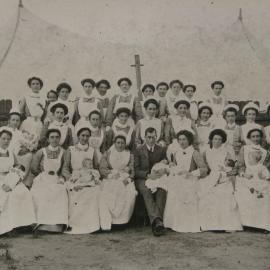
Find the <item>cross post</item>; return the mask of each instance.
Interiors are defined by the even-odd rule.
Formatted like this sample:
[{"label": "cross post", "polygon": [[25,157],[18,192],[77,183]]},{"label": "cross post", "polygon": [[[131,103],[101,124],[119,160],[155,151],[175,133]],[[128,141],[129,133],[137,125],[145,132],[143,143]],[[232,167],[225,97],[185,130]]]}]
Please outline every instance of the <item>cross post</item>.
[{"label": "cross post", "polygon": [[141,99],[142,98],[141,87],[142,82],[141,81],[141,66],[145,66],[144,65],[140,63],[140,57],[139,55],[135,55],[135,64],[131,65],[131,67],[135,67],[136,75],[137,87],[138,91],[138,95]]}]

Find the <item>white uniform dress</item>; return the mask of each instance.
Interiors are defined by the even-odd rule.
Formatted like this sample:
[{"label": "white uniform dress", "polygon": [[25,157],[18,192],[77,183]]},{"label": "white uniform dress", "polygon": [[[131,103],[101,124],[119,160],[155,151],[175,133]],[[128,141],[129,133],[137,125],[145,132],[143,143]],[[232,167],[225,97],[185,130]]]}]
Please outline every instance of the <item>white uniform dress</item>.
[{"label": "white uniform dress", "polygon": [[42,108],[46,107],[45,106],[45,101],[40,94],[37,94],[31,93],[31,95],[27,95],[25,98],[26,105],[29,111],[30,115],[23,121],[21,127],[19,128],[23,131],[24,130],[30,133],[35,135],[36,137],[40,138],[41,133],[43,126],[41,120],[41,118],[44,112]]},{"label": "white uniform dress", "polygon": [[209,147],[209,137],[210,133],[213,129],[213,125],[210,119],[207,122],[199,121],[196,126],[198,134],[198,140],[200,153],[204,153]]},{"label": "white uniform dress", "polygon": [[31,191],[33,196],[35,207],[36,217],[38,225],[56,225],[61,224],[68,225],[68,199],[67,192],[66,188],[64,184],[58,184],[59,177],[57,173],[61,166],[61,160],[63,155],[63,151],[62,147],[59,154],[56,159],[52,159],[48,158],[45,147],[43,150],[43,163],[44,171],[42,172],[34,179],[33,184]]},{"label": "white uniform dress", "polygon": [[98,127],[96,128],[95,128],[90,125],[89,126],[91,131],[91,135],[89,139],[89,145],[93,148],[95,149],[97,156],[99,162],[101,158],[102,156],[101,149],[100,149],[104,141],[105,133],[103,129]]},{"label": "white uniform dress", "polygon": [[[2,212],[0,214],[0,235],[10,231],[15,228],[23,226],[27,226],[36,223],[34,208],[32,197],[30,192],[23,183],[18,183],[11,192],[8,192],[8,197],[5,201]],[[10,152],[8,157],[0,156],[0,187],[1,187],[6,176],[14,164],[14,155]],[[0,152],[3,152],[2,148]]]},{"label": "white uniform dress", "polygon": [[[259,168],[268,170],[263,166],[262,166],[267,156],[267,151],[260,146],[251,145],[247,145],[243,147],[244,151],[244,161],[246,169],[246,173],[250,174],[253,176],[250,180],[243,177],[237,177],[236,184],[236,191],[235,195],[239,206],[242,224],[246,226],[264,229],[270,231],[270,184],[269,180],[264,180],[259,178],[258,171]],[[261,155],[261,159],[257,163],[253,161],[253,155],[258,153]]]},{"label": "white uniform dress", "polygon": [[103,180],[102,189],[100,200],[100,214],[101,228],[104,230],[110,230],[112,224],[124,224],[128,223],[133,213],[137,192],[135,188],[134,182],[129,181],[129,182],[126,186],[123,182],[123,178],[122,176],[126,174],[122,170],[127,167],[130,161],[130,151],[126,150],[119,152],[116,150],[114,145],[109,149],[109,154],[108,160],[111,166],[115,173],[120,172],[120,177],[116,179],[117,178],[105,179]]},{"label": "white uniform dress", "polygon": [[[242,228],[240,220],[240,215],[238,207],[233,192],[233,186],[229,179],[225,174],[221,172],[220,167],[224,167],[225,160],[228,156],[228,152],[225,146],[221,146],[221,147],[217,149],[212,148],[207,149],[205,154],[207,163],[211,171],[209,175],[199,181],[200,185],[199,195],[200,197],[199,205],[200,219],[201,228],[203,231],[214,230],[241,230]],[[220,180],[220,183],[217,181]]]},{"label": "white uniform dress", "polygon": [[[164,226],[178,232],[200,232],[200,227],[198,207],[198,196],[197,192],[199,171],[196,170],[192,172],[195,174],[188,178],[183,175],[177,175],[177,172],[183,171],[183,170],[188,172],[190,169],[192,159],[194,151],[194,148],[191,146],[186,149],[179,148],[175,154],[175,158],[177,165],[171,169],[171,172],[169,176],[163,176],[162,178],[155,180],[147,180],[146,185],[148,186],[149,181],[151,181],[151,185],[157,187],[162,188],[167,191],[167,197],[165,209],[164,214]],[[197,176],[195,172],[197,171]]]},{"label": "white uniform dress", "polygon": [[[100,187],[99,185],[91,187],[85,187],[79,191],[69,190],[69,226],[72,229],[67,233],[74,234],[85,234],[94,232],[100,229],[99,205]],[[84,159],[89,159],[93,160],[94,153],[94,149],[91,147],[87,147],[84,151],[77,145],[70,147],[71,157],[71,162],[72,170],[79,170],[82,168]]]}]

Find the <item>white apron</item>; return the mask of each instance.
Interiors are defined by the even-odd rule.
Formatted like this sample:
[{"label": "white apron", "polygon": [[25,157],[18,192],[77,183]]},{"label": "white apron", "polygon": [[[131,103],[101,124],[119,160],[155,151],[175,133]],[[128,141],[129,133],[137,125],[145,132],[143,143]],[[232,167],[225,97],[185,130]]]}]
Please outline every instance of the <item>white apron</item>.
[{"label": "white apron", "polygon": [[[34,179],[32,188],[31,190],[34,200],[36,217],[38,225],[56,225],[61,224],[68,225],[68,198],[66,189],[65,185],[57,183],[59,177],[57,173],[61,166],[61,161],[63,154],[63,149],[61,149],[60,153],[57,159],[48,159],[46,151],[43,147],[44,170]],[[54,175],[51,174],[54,173]]]},{"label": "white apron", "polygon": [[102,155],[101,151],[100,150],[101,145],[103,144],[104,138],[105,135],[103,130],[98,128],[99,129],[94,129],[90,127],[91,131],[91,135],[89,139],[89,145],[96,150],[96,153],[98,158],[98,162],[100,162]]},{"label": "white apron", "polygon": [[[236,199],[238,203],[241,217],[242,224],[246,226],[264,229],[270,231],[270,184],[269,180],[264,180],[259,178],[257,169],[263,169],[263,163],[266,157],[267,151],[261,147],[250,145],[246,145],[244,148],[244,157],[246,169],[246,173],[254,175],[251,179],[247,179],[243,177],[237,177],[236,186]],[[256,152],[260,152],[261,157],[260,161],[256,164],[251,162],[253,151],[256,155]]]},{"label": "white apron", "polygon": [[[12,191],[8,193],[8,197],[5,202],[2,212],[0,214],[0,235],[10,231],[15,228],[23,226],[27,226],[35,223],[36,222],[32,197],[29,191],[23,183],[18,183]],[[2,186],[5,176],[14,165],[14,156],[10,152],[9,157],[0,157],[0,187]]]},{"label": "white apron", "polygon": [[[100,186],[96,186],[92,187],[85,187],[81,190],[77,191],[71,190],[68,191],[69,201],[69,227],[71,227],[71,231],[66,232],[72,234],[85,234],[94,232],[100,229],[99,204],[98,206],[99,201],[100,191]],[[93,160],[94,150],[91,146],[86,151],[78,149],[77,146],[70,146],[72,171],[82,169],[82,163],[85,158]]]},{"label": "white apron", "polygon": [[[126,186],[123,182],[121,177],[120,178],[116,179],[104,179],[103,182],[101,195],[100,200],[100,214],[101,228],[104,230],[110,230],[112,224],[124,224],[128,223],[133,213],[134,206],[137,193],[134,183],[130,181]],[[120,172],[120,177],[123,170],[127,166],[130,160],[130,152],[126,150],[120,153],[116,151],[114,145],[110,148],[109,161],[114,171]]]}]

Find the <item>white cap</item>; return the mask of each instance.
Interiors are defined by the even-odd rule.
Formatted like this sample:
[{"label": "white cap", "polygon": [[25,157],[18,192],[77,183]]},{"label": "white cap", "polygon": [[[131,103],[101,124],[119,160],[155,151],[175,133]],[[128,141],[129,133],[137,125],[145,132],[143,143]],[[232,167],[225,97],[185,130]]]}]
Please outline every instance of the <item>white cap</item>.
[{"label": "white cap", "polygon": [[223,112],[225,112],[229,109],[231,108],[237,111],[238,113],[239,109],[239,106],[235,104],[229,104],[224,107]]},{"label": "white cap", "polygon": [[243,108],[242,110],[242,114],[244,115],[246,110],[251,109],[253,109],[257,111],[258,113],[259,111],[259,107],[256,103],[252,102],[248,102]]}]

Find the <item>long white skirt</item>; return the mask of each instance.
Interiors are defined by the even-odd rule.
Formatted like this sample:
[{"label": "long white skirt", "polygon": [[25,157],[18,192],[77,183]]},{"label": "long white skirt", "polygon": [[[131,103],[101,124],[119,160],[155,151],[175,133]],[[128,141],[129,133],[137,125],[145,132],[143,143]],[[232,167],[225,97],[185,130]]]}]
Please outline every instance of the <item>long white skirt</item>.
[{"label": "long white skirt", "polygon": [[76,234],[85,234],[94,232],[100,230],[99,204],[100,190],[100,186],[96,186],[94,187],[85,187],[81,190],[77,191],[71,190],[68,191],[69,201],[69,227],[72,229],[65,233]]},{"label": "long white skirt", "polygon": [[[0,215],[0,235],[8,232],[15,228],[23,226],[28,226],[36,223],[35,215],[34,211],[34,207],[31,193],[25,186],[23,183],[20,183],[9,193],[4,205],[2,213]],[[0,186],[2,186],[2,181],[0,181]]]},{"label": "long white skirt", "polygon": [[200,224],[199,219],[198,204],[197,185],[198,181],[195,177],[187,179],[181,176],[173,176],[167,179],[168,183],[167,188],[167,199],[164,214],[164,226],[178,232],[184,232],[182,233],[191,232],[200,232]]},{"label": "long white skirt", "polygon": [[[242,224],[246,226],[264,229],[270,231],[270,182],[268,181],[257,179],[251,179],[249,180],[241,177],[237,177],[236,184],[236,190],[235,194],[237,202],[239,206],[240,213]],[[262,193],[263,196],[259,196],[259,194],[254,190],[261,191],[258,193]]]},{"label": "long white skirt", "polygon": [[61,224],[68,225],[68,200],[67,191],[65,185],[61,184],[57,184],[58,176],[52,176],[45,173],[41,173],[34,179],[33,184],[31,191],[33,196],[36,218],[38,225],[54,225]]},{"label": "long white skirt", "polygon": [[136,191],[134,183],[132,182],[125,186],[122,181],[120,181],[113,179],[108,180],[104,180],[102,184],[102,189],[101,193],[99,206],[100,212],[100,218],[101,228],[104,230],[110,230],[112,224],[124,224],[128,223],[133,213],[137,191]]},{"label": "long white skirt", "polygon": [[215,187],[218,178],[218,174],[212,173],[207,177],[199,181],[201,193],[199,203],[199,208],[201,229],[204,231],[213,230],[227,230],[229,231],[242,230],[239,210],[233,192],[233,187],[231,182],[227,180],[225,183],[219,184]]},{"label": "long white skirt", "polygon": [[41,132],[43,128],[43,124],[42,124],[41,120],[37,119],[36,121],[33,117],[27,117],[22,123],[22,124],[20,128],[23,131],[27,131],[31,134],[33,134],[38,138],[40,138]]}]

